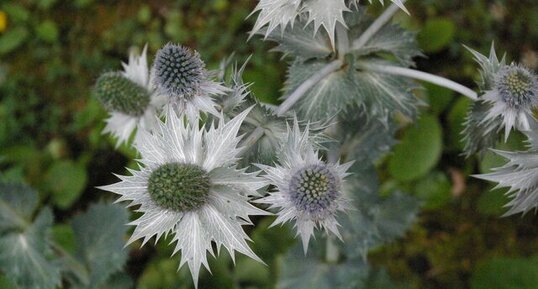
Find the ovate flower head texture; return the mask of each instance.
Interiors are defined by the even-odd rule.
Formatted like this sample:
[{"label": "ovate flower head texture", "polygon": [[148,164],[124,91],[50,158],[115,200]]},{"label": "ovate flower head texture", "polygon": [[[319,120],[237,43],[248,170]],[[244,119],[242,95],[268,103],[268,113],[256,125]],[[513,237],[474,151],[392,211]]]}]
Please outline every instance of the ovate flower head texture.
[{"label": "ovate flower head texture", "polygon": [[198,53],[187,48],[179,45],[169,43],[159,50],[156,55],[151,74],[153,82],[160,93],[167,96],[169,106],[180,114],[185,114],[191,121],[195,121],[198,117],[200,112],[204,112],[219,116],[215,103],[212,96],[222,94],[229,90],[220,84],[211,80],[212,74],[205,69],[205,65]]},{"label": "ovate flower head texture", "polygon": [[247,243],[248,237],[240,226],[250,224],[249,216],[270,214],[249,204],[249,196],[257,196],[259,189],[265,186],[266,182],[255,173],[248,173],[243,169],[237,169],[235,165],[240,150],[237,146],[241,138],[236,136],[242,122],[250,110],[248,109],[226,123],[220,118],[218,127],[200,128],[198,123],[185,122],[185,118],[169,111],[166,122],[160,122],[154,133],[143,132],[134,144],[141,154],[141,170],[129,170],[132,176],[120,176],[120,182],[101,188],[120,195],[119,201],[130,201],[130,206],[139,205],[138,211],[143,213],[141,217],[131,223],[135,228],[128,244],[142,238],[142,245],[155,236],[157,242],[161,236],[172,233],[175,244],[174,254],[181,251],[180,267],[186,262],[197,285],[200,267],[204,265],[209,271],[207,252],[214,256],[212,241],[219,251],[223,245],[234,259],[234,250],[242,253],[258,261],[262,262],[249,247]]},{"label": "ovate flower head texture", "polygon": [[535,74],[523,66],[513,64],[503,66],[496,74],[494,80],[494,87],[483,95],[482,99],[486,102],[492,105],[484,120],[486,122],[498,117],[502,118],[502,124],[505,130],[505,139],[507,139],[512,128],[524,131],[530,130],[529,119],[533,118],[532,113],[532,109],[538,105],[538,79]]},{"label": "ovate flower head texture", "polygon": [[337,213],[350,208],[349,201],[342,192],[342,181],[349,174],[345,173],[352,164],[327,163],[319,159],[319,153],[311,144],[308,132],[308,126],[302,134],[296,120],[293,129],[289,129],[281,148],[278,158],[280,164],[275,167],[263,165],[257,165],[266,173],[266,177],[277,189],[265,197],[257,200],[257,202],[270,205],[269,209],[278,209],[278,216],[273,225],[281,224],[290,221],[294,221],[297,233],[301,238],[306,253],[309,241],[314,232],[314,228],[320,228],[335,235],[341,239],[336,218]]},{"label": "ovate flower head texture", "polygon": [[118,146],[122,143],[127,142],[135,129],[144,130],[151,130],[155,125],[157,111],[163,106],[162,97],[154,90],[151,84],[147,60],[147,47],[144,47],[141,56],[134,53],[130,54],[128,63],[122,63],[124,71],[120,72],[110,72],[102,74],[97,81],[95,87],[94,91],[97,98],[109,112],[110,116],[106,121],[106,126],[103,132],[110,133],[116,137]]}]

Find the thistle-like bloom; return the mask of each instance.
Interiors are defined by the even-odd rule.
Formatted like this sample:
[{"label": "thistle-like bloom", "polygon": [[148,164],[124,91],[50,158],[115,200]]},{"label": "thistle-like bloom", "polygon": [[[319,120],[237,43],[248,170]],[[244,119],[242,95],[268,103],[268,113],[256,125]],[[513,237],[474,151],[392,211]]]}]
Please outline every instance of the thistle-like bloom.
[{"label": "thistle-like bloom", "polygon": [[[264,27],[267,26],[265,33],[266,37],[279,26],[282,33],[288,25],[292,25],[297,17],[304,16],[308,19],[307,23],[314,22],[314,32],[316,33],[322,26],[328,34],[331,42],[334,47],[336,25],[339,23],[346,27],[343,15],[344,12],[351,11],[346,4],[358,6],[358,0],[345,1],[345,0],[285,0],[260,0],[258,4],[251,15],[259,11],[258,18],[250,35],[254,35]],[[401,0],[390,0],[395,4],[408,13]],[[383,4],[383,0],[378,1]],[[373,1],[369,0],[370,4]]]},{"label": "thistle-like bloom", "polygon": [[133,53],[130,54],[128,63],[122,63],[124,71],[120,72],[110,72],[102,74],[97,81],[95,87],[95,94],[97,98],[109,112],[110,116],[106,121],[106,125],[103,131],[105,133],[110,133],[117,138],[117,147],[127,141],[135,129],[152,130],[155,125],[157,111],[162,107],[162,100],[152,87],[149,78],[149,71],[147,61],[147,47],[145,47],[141,55]]},{"label": "thistle-like bloom", "polygon": [[263,165],[257,165],[268,174],[264,176],[276,187],[276,191],[272,192],[267,196],[256,201],[256,202],[270,205],[269,209],[279,209],[278,216],[272,225],[282,224],[294,220],[297,233],[302,239],[303,247],[306,253],[310,238],[313,234],[314,228],[320,228],[335,235],[341,239],[336,218],[337,211],[343,211],[350,208],[350,202],[342,192],[342,181],[348,175],[347,171],[352,164],[326,163],[319,159],[319,153],[311,144],[307,127],[304,133],[300,132],[299,125],[296,120],[292,129],[288,129],[287,137],[283,143],[278,158],[280,164],[275,167]]},{"label": "thistle-like bloom", "polygon": [[486,92],[482,97],[484,101],[490,103],[492,106],[483,121],[487,122],[498,117],[502,117],[502,124],[505,129],[505,140],[507,139],[512,128],[515,128],[524,131],[530,130],[529,123],[529,118],[532,118],[532,109],[538,105],[538,79],[534,73],[522,66],[513,64],[503,66],[495,76],[493,89]]},{"label": "thistle-like bloom", "polygon": [[169,43],[159,50],[156,55],[151,74],[153,82],[157,89],[160,93],[168,96],[168,104],[180,114],[186,114],[190,121],[194,121],[198,118],[200,111],[219,116],[215,103],[212,96],[222,94],[229,90],[220,84],[211,80],[212,74],[205,69],[205,65],[197,52],[182,46]]},{"label": "thistle-like bloom", "polygon": [[208,270],[207,253],[215,255],[212,245],[214,241],[218,252],[223,245],[234,259],[234,250],[242,253],[258,261],[262,262],[250,248],[246,242],[249,238],[242,229],[241,225],[251,225],[249,215],[267,215],[268,213],[251,205],[248,196],[259,196],[257,191],[266,185],[266,181],[255,173],[248,173],[243,169],[236,169],[237,156],[241,149],[237,147],[241,137],[237,137],[238,129],[250,110],[246,110],[226,123],[220,119],[217,127],[199,128],[198,123],[186,122],[184,118],[174,113],[168,113],[166,123],[160,123],[154,133],[144,132],[136,139],[135,146],[141,154],[141,170],[130,170],[131,176],[119,176],[122,181],[101,188],[120,195],[118,201],[130,201],[130,206],[139,205],[138,211],[143,213],[141,217],[131,223],[135,228],[128,244],[142,238],[142,246],[155,235],[157,242],[161,236],[172,233],[175,244],[174,254],[181,251],[180,267],[187,263],[196,285],[202,263]]},{"label": "thistle-like bloom", "polygon": [[495,152],[509,160],[504,166],[496,169],[492,173],[477,175],[475,177],[486,180],[499,183],[496,188],[500,188],[504,187],[509,188],[508,195],[512,197],[510,201],[506,206],[511,208],[504,216],[520,213],[524,213],[538,208],[538,151],[533,150],[526,152],[518,152],[496,151]]}]

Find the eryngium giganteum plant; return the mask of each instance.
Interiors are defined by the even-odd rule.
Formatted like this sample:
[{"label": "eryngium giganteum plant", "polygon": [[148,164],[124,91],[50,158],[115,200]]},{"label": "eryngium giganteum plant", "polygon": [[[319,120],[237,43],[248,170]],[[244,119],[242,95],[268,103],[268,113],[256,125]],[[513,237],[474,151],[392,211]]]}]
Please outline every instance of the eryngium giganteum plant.
[{"label": "eryngium giganteum plant", "polygon": [[[175,253],[182,255],[178,267],[187,263],[196,288],[202,265],[210,271],[207,254],[214,256],[223,245],[233,259],[236,251],[262,263],[256,252],[256,244],[251,242],[243,226],[256,224],[250,216],[276,214],[273,225],[293,226],[302,244],[302,257],[295,249],[286,256],[285,269],[278,282],[280,288],[341,288],[357,288],[368,274],[367,253],[369,249],[402,236],[415,219],[418,201],[400,191],[382,199],[374,163],[395,144],[396,116],[411,122],[418,118],[418,107],[425,104],[415,94],[421,80],[448,88],[472,100],[464,131],[465,153],[469,155],[482,152],[507,138],[512,130],[524,131],[532,139],[536,128],[533,110],[538,103],[538,81],[533,71],[518,64],[507,64],[504,58],[498,59],[493,48],[487,57],[469,48],[481,68],[477,92],[450,80],[414,69],[414,58],[422,56],[415,34],[390,21],[395,12],[406,11],[403,1],[392,0],[392,4],[375,19],[367,13],[368,2],[352,0],[260,0],[252,13],[257,19],[250,35],[251,41],[259,41],[256,35],[276,44],[275,51],[282,53],[289,64],[280,105],[276,106],[260,102],[249,90],[251,84],[242,81],[246,63],[239,67],[227,58],[217,71],[206,70],[202,55],[180,44],[168,43],[156,53],[151,69],[146,64],[146,48],[141,56],[132,54],[123,72],[106,72],[98,79],[94,89],[96,97],[111,114],[105,129],[116,137],[118,144],[127,143],[139,152],[139,168],[119,177],[121,181],[101,188],[119,195],[118,202],[127,201],[142,215],[130,223],[135,229],[127,244],[142,240],[142,244],[171,234]],[[510,160],[494,173],[477,176],[510,188],[510,214],[530,211],[538,206],[536,146],[527,152],[497,152]],[[324,271],[314,283],[307,278]]]}]

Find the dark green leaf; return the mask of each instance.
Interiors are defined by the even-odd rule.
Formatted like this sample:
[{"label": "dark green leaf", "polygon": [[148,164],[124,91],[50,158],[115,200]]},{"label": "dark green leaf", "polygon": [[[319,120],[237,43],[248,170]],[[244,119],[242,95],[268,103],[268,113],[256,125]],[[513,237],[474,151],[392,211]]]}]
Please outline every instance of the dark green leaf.
[{"label": "dark green leaf", "polygon": [[410,127],[405,133],[403,138],[399,144],[395,146],[394,153],[389,162],[389,171],[393,177],[399,180],[406,181],[417,179],[427,174],[430,170],[436,166],[441,156],[442,150],[442,130],[437,118],[427,115],[423,115],[414,126]]}]

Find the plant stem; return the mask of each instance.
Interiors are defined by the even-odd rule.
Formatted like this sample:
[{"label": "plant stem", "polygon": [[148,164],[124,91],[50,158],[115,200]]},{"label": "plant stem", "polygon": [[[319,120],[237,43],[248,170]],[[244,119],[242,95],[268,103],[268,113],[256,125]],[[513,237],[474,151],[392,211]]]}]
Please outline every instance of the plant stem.
[{"label": "plant stem", "polygon": [[[354,41],[352,45],[352,50],[356,50],[362,48],[371,38],[373,36],[386,24],[387,24],[395,13],[400,10],[399,6],[393,3],[363,32],[361,36]],[[407,0],[401,0],[402,4]]]},{"label": "plant stem", "polygon": [[241,142],[240,146],[243,147],[242,151],[238,154],[241,156],[265,134],[265,130],[263,127],[259,126],[257,128],[248,135],[248,137]]},{"label": "plant stem", "polygon": [[350,43],[348,35],[348,29],[341,23],[337,22],[336,25],[336,41],[337,39],[336,47],[338,54],[338,59],[339,59],[343,60],[345,56],[348,52],[350,48]]},{"label": "plant stem", "polygon": [[337,59],[328,64],[314,74],[295,89],[278,108],[275,113],[279,116],[283,116],[306,92],[321,80],[333,72],[339,69],[343,64],[343,60]]},{"label": "plant stem", "polygon": [[330,236],[328,236],[326,242],[326,254],[325,258],[328,263],[333,264],[337,263],[338,262],[339,252],[338,248],[334,243],[334,241],[332,237]]},{"label": "plant stem", "polygon": [[375,72],[385,73],[395,75],[403,76],[432,83],[452,90],[457,92],[463,95],[468,97],[473,100],[477,100],[477,93],[474,91],[460,84],[445,78],[439,76],[416,70],[401,67],[385,65],[364,65],[365,69]]}]

